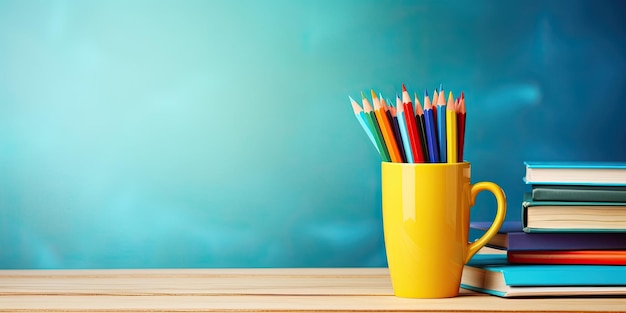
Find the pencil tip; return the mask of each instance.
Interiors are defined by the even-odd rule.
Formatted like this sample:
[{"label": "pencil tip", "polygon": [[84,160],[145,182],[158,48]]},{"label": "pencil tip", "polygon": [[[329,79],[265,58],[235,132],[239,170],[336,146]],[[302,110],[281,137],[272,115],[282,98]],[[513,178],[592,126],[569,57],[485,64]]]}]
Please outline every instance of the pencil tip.
[{"label": "pencil tip", "polygon": [[461,99],[464,99],[464,91],[462,91],[461,94]]},{"label": "pencil tip", "polygon": [[350,95],[349,98],[352,103],[353,102],[355,101]]},{"label": "pencil tip", "polygon": [[373,99],[376,99],[377,97],[377,96],[374,90],[372,88],[371,90],[371,94]]},{"label": "pencil tip", "polygon": [[402,85],[402,89],[403,93],[405,91],[407,91],[407,90],[404,83]]},{"label": "pencil tip", "polygon": [[443,90],[442,83],[440,83],[439,91],[442,92]]},{"label": "pencil tip", "polygon": [[426,88],[425,87],[424,96],[427,97],[428,97],[428,92]]},{"label": "pencil tip", "polygon": [[362,99],[366,99],[365,95],[363,91],[361,91],[361,93]]}]

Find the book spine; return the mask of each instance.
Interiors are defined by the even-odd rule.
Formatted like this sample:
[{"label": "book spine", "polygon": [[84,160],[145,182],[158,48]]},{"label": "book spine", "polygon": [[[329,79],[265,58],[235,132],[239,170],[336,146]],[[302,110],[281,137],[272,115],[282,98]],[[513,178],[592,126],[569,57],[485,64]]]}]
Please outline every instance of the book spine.
[{"label": "book spine", "polygon": [[509,251],[526,251],[555,250],[559,251],[568,250],[626,250],[626,233],[531,233],[513,232],[508,234],[508,241],[507,245]]},{"label": "book spine", "polygon": [[[531,199],[531,193],[526,193],[522,203],[521,214],[522,230],[527,233],[571,233],[575,232],[588,233],[626,233],[626,225],[624,225],[622,218],[626,209],[626,203],[620,202],[587,202],[573,201],[569,202],[561,201],[535,201]],[[566,215],[570,212],[575,212],[579,215],[578,220],[564,220],[560,224],[549,219],[544,218],[534,219],[535,215],[530,212],[537,212],[541,210],[552,210],[555,216]],[[612,212],[596,216],[596,213],[589,213],[595,210],[599,210],[611,207]],[[581,217],[584,213],[588,214],[584,221]],[[594,220],[591,214],[599,218]],[[579,213],[582,210],[587,210],[588,212]],[[536,217],[542,216],[539,213]]]},{"label": "book spine", "polygon": [[586,190],[564,189],[539,188],[533,188],[532,193],[532,201],[567,201],[590,202],[626,202],[626,191],[608,190]]},{"label": "book spine", "polygon": [[544,264],[567,265],[626,265],[626,256],[623,251],[591,251],[588,250],[584,251],[507,251],[507,262],[514,264]]}]

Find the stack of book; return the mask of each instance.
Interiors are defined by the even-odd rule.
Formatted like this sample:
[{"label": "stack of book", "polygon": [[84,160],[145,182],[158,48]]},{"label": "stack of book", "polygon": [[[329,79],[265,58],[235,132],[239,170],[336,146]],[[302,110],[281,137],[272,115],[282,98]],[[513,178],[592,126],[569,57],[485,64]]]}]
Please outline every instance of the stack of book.
[{"label": "stack of book", "polygon": [[531,192],[526,195],[522,208],[522,222],[525,232],[565,232],[570,233],[589,232],[593,233],[604,232],[626,232],[626,164],[618,163],[567,163],[525,162],[526,168],[526,174],[524,181],[531,186]]},{"label": "stack of book", "polygon": [[[530,192],[526,194],[522,206],[521,221],[504,223],[499,232],[489,243],[490,247],[506,250],[506,254],[496,255],[477,255],[465,268],[462,283],[464,288],[485,292],[503,297],[545,295],[626,295],[626,163],[552,163],[526,162],[526,175],[524,180],[530,187]],[[470,226],[475,229],[486,230],[490,223],[474,222]]]}]

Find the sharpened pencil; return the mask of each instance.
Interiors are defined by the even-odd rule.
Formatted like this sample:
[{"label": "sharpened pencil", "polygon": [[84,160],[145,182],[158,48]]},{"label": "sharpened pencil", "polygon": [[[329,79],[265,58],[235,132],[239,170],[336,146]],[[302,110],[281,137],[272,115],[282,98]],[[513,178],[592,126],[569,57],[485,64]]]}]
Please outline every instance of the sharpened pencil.
[{"label": "sharpened pencil", "polygon": [[383,98],[381,94],[379,98],[381,105],[386,112],[390,122],[394,136],[399,152],[400,158],[401,158],[401,162],[406,163],[406,159],[404,151],[404,146],[402,141],[400,132],[399,127],[399,123],[397,115],[396,110],[393,106],[388,105],[384,98]]},{"label": "sharpened pencil", "polygon": [[404,114],[407,126],[407,130],[409,134],[410,143],[414,161],[416,163],[424,163],[424,155],[421,149],[420,139],[418,135],[412,101],[410,96],[404,84],[402,84],[402,101],[404,105]]},{"label": "sharpened pencil", "polygon": [[452,93],[450,90],[446,110],[446,129],[447,151],[447,163],[457,163],[457,136],[456,115],[454,98]]},{"label": "sharpened pencil", "polygon": [[466,119],[465,96],[463,91],[455,100],[453,93],[450,91],[446,101],[442,83],[434,91],[434,97],[429,97],[428,90],[424,89],[424,96],[423,107],[418,95],[414,92],[414,99],[410,96],[406,86],[402,83],[402,93],[396,93],[395,103],[382,95],[376,93],[371,88],[371,98],[366,97],[364,92],[361,92],[362,102],[358,102],[349,96],[355,117],[381,157],[383,162],[404,163],[455,163],[464,162],[464,150]]},{"label": "sharpened pencil", "polygon": [[464,92],[462,92],[459,106],[459,110],[457,110],[457,115],[458,147],[458,161],[463,163],[464,159],[464,142],[465,134],[466,114],[466,110]]},{"label": "sharpened pencil", "polygon": [[415,92],[414,96],[415,102],[414,100],[415,106],[415,115],[417,127],[418,135],[420,139],[420,143],[422,151],[424,155],[424,162],[429,162],[430,158],[427,144],[427,140],[425,126],[425,122],[424,113],[421,104],[417,95]]},{"label": "sharpened pencil", "polygon": [[361,93],[362,97],[363,108],[365,115],[373,134],[379,148],[381,156],[383,161],[387,162],[391,161],[388,150],[387,150],[379,124],[374,113],[371,105],[363,93]]},{"label": "sharpened pencil", "polygon": [[434,89],[433,94],[432,101],[431,99],[432,106],[433,118],[435,122],[435,130],[436,134],[438,133],[437,120],[438,122],[437,112],[437,108],[438,94],[437,89]]},{"label": "sharpened pencil", "polygon": [[[443,88],[440,87],[437,104],[437,120],[439,152],[439,156],[440,162],[445,163],[447,162],[447,137],[446,132],[447,128],[446,123],[446,107]],[[435,101],[435,99],[432,100]]]},{"label": "sharpened pencil", "polygon": [[439,153],[438,142],[436,132],[436,126],[430,99],[429,98],[427,90],[425,90],[424,103],[424,110],[425,126],[426,130],[428,151],[430,160],[431,163],[435,163],[440,162]]},{"label": "sharpened pencil", "polygon": [[372,100],[374,107],[374,112],[376,116],[385,142],[392,162],[402,162],[402,159],[399,154],[399,150],[393,134],[392,128],[387,116],[383,109],[377,96],[375,92],[371,89]]},{"label": "sharpened pencil", "polygon": [[352,105],[353,111],[359,123],[376,149],[379,154],[380,154],[380,150],[376,141],[374,138],[372,131],[367,124],[369,124],[368,123],[362,108],[359,105],[353,98],[349,96],[350,101]]},{"label": "sharpened pencil", "polygon": [[[405,117],[404,112],[404,104],[400,99],[398,95],[396,95],[396,111],[401,137],[404,147],[410,147],[409,135],[407,130]],[[413,155],[410,148],[405,148],[404,153],[406,159],[408,163],[414,163]]]}]

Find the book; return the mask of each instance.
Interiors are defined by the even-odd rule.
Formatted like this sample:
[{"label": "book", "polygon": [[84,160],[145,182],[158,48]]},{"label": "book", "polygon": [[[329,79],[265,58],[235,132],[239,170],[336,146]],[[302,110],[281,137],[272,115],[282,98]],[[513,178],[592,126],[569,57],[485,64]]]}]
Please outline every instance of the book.
[{"label": "book", "polygon": [[[522,225],[520,221],[507,221],[505,220],[496,234],[490,239],[486,245],[489,247],[502,250],[506,250],[508,248],[509,236],[511,233],[518,232],[522,232]],[[470,222],[470,228],[482,231],[487,231],[492,224],[492,221],[474,221]]]},{"label": "book", "polygon": [[526,169],[524,180],[527,184],[550,184],[563,185],[567,184],[582,185],[626,185],[626,162],[535,162],[527,161],[524,162]]},{"label": "book", "polygon": [[512,264],[567,264],[590,265],[626,265],[626,250],[578,250],[574,251],[507,251],[507,261]]},{"label": "book", "polygon": [[508,263],[505,255],[499,254],[476,254],[464,267],[461,282],[461,288],[503,297],[557,296],[626,295],[626,266],[602,265],[521,265]]},{"label": "book", "polygon": [[551,201],[536,201],[532,200],[529,194],[525,194],[525,199],[522,204],[522,224],[524,232],[626,232],[626,203],[622,202],[573,202]]},{"label": "book", "polygon": [[572,233],[528,233],[522,231],[509,233],[507,246],[509,251],[526,251],[549,250],[557,251],[576,250],[613,250],[626,249],[626,233],[592,233],[588,232]]},{"label": "book", "polygon": [[[527,233],[522,230],[522,225],[521,221],[505,221],[502,226],[499,233],[490,240],[487,245],[493,248],[511,251],[545,251],[550,250],[555,251],[578,250],[626,250],[626,232],[618,233],[603,232],[597,233],[590,232],[568,233],[553,232],[551,233]],[[491,224],[491,222],[479,221],[474,221],[470,223],[470,227],[476,229],[485,231]]]},{"label": "book", "polygon": [[575,185],[532,185],[531,199],[537,201],[561,201],[574,202],[578,201],[597,202],[626,202],[626,186],[609,186],[599,185],[595,186]]}]

